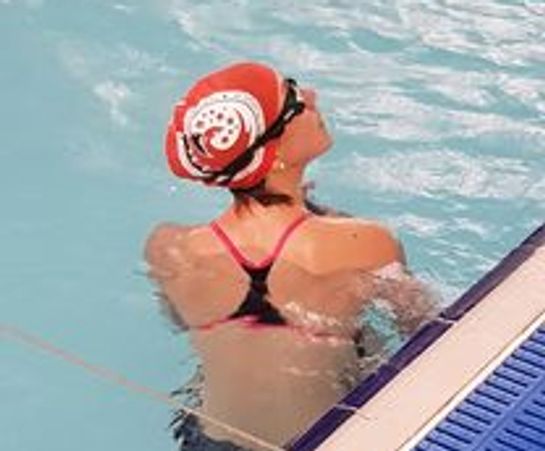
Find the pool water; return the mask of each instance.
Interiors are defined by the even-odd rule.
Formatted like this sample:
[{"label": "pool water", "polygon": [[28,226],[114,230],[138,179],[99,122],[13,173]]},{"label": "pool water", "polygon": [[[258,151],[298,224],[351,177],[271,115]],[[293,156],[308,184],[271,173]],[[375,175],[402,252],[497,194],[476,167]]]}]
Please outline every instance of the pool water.
[{"label": "pool water", "polygon": [[[319,102],[335,140],[335,148],[309,168],[308,178],[317,181],[316,199],[357,216],[377,218],[391,226],[403,241],[413,271],[440,292],[446,305],[452,301],[545,219],[545,5],[544,1],[468,0],[402,0],[357,2],[322,0],[312,2],[224,0],[152,0],[115,2],[52,0],[0,0],[1,179],[0,204],[2,208],[0,330],[0,446],[3,451],[54,450],[173,450],[166,428],[171,415],[167,405],[112,376],[80,366],[75,356],[160,393],[168,393],[191,375],[196,363],[183,334],[176,334],[160,313],[142,263],[142,244],[154,224],[166,220],[190,223],[209,221],[223,209],[230,196],[177,180],[168,174],[162,151],[163,131],[174,102],[196,77],[220,65],[240,59],[259,59],[319,91]],[[72,354],[64,356],[8,332],[8,325]]]}]

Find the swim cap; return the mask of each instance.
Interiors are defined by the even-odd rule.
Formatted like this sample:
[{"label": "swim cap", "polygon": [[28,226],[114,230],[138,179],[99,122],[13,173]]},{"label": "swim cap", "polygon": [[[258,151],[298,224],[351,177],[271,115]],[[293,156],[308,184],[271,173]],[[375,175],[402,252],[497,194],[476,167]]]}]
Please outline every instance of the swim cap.
[{"label": "swim cap", "polygon": [[276,153],[277,140],[271,140],[251,152],[246,152],[275,120],[280,110],[279,87],[281,79],[276,71],[265,65],[254,63],[238,63],[212,73],[200,79],[175,107],[166,135],[166,153],[170,169],[179,177],[202,181],[208,185],[235,188],[249,188],[260,182],[266,175],[272,166]]}]

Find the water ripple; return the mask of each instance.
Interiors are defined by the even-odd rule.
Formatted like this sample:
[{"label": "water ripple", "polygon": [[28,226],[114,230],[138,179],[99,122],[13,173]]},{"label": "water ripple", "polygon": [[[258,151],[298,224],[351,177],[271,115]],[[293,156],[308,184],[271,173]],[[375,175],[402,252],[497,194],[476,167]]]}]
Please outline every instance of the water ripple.
[{"label": "water ripple", "polygon": [[395,152],[380,156],[363,156],[356,153],[336,169],[340,174],[337,179],[342,185],[347,185],[353,190],[373,190],[440,199],[446,196],[460,196],[476,199],[510,199],[535,198],[536,192],[541,192],[539,186],[543,185],[542,174],[532,170],[525,161],[512,158],[497,158],[491,159],[486,156],[470,156],[447,150],[446,151]]}]

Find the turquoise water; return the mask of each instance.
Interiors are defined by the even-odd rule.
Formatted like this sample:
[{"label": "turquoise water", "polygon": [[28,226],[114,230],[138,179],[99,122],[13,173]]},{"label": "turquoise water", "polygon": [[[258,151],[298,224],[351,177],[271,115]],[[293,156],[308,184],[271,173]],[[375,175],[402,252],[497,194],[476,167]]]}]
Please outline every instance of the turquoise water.
[{"label": "turquoise water", "polygon": [[[173,101],[198,75],[225,63],[245,58],[264,60],[319,91],[319,102],[336,141],[333,150],[310,168],[309,177],[317,181],[317,199],[360,216],[378,218],[395,229],[405,245],[412,270],[435,287],[448,304],[545,219],[545,3],[541,1],[325,1],[203,1],[167,0],[123,2],[24,0],[0,0],[0,109],[2,205],[0,298],[1,322],[25,330],[96,365],[110,369],[142,385],[164,393],[180,385],[195,366],[184,335],[175,335],[152,299],[152,289],[142,274],[141,247],[152,226],[159,221],[203,222],[218,214],[230,197],[223,193],[180,182],[169,176],[162,155],[162,135]],[[173,450],[166,428],[170,409],[160,402],[97,377],[50,353],[26,345],[4,332],[0,345],[0,446],[3,451],[53,450]]]}]

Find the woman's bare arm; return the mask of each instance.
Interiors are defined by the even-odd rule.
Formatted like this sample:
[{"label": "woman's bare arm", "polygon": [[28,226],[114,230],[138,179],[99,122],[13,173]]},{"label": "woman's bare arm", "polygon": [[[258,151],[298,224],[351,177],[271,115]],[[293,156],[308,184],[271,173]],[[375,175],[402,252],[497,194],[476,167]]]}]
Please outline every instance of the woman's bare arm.
[{"label": "woman's bare arm", "polygon": [[[372,281],[372,298],[383,307],[389,309],[393,315],[397,326],[403,335],[409,335],[416,331],[419,327],[437,314],[439,305],[438,298],[427,286],[412,275],[407,268],[404,250],[401,244],[386,227],[379,224],[356,223],[354,227],[354,239],[353,252],[359,253],[361,261],[361,266]],[[370,266],[369,254],[373,264]]]},{"label": "woman's bare arm", "polygon": [[374,296],[375,302],[391,311],[400,333],[406,336],[411,335],[423,324],[437,315],[439,311],[439,302],[438,297],[430,288],[410,274],[403,265],[394,263],[373,273]]}]

